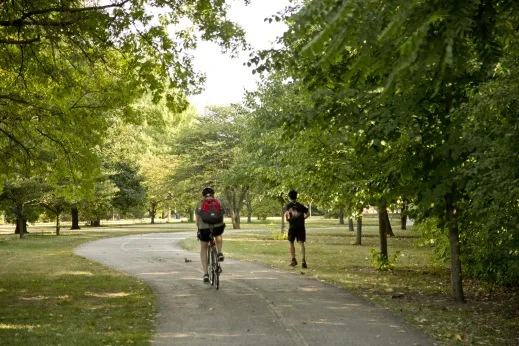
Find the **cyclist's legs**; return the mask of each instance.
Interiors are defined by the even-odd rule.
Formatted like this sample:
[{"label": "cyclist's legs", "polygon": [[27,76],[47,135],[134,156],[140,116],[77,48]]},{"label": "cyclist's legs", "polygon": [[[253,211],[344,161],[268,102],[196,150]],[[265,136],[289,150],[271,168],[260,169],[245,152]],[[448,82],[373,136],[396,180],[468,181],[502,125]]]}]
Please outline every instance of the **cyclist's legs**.
[{"label": "cyclist's legs", "polygon": [[218,253],[222,253],[223,240],[222,235],[218,235],[220,236],[215,236],[215,238],[217,250]]},{"label": "cyclist's legs", "polygon": [[208,259],[207,254],[208,246],[208,242],[206,242],[200,241],[201,248],[200,253],[200,257],[202,265],[203,272],[204,274],[208,274],[208,265],[207,263]]}]

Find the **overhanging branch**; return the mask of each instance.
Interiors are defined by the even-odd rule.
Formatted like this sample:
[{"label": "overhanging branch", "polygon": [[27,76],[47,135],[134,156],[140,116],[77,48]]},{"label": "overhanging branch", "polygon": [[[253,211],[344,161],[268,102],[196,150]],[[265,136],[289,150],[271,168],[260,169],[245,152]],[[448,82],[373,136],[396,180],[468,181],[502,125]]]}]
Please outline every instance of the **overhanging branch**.
[{"label": "overhanging branch", "polygon": [[0,44],[5,44],[20,45],[24,45],[31,44],[35,42],[39,42],[40,41],[40,37],[35,38],[26,40],[16,40],[10,39],[4,40],[0,39]]},{"label": "overhanging branch", "polygon": [[[26,19],[29,19],[33,16],[44,14],[55,13],[75,13],[88,12],[99,11],[105,9],[120,7],[124,6],[127,3],[131,0],[125,0],[118,3],[102,6],[95,6],[80,8],[64,8],[58,7],[39,10],[30,11],[22,15],[20,18],[12,20],[4,21],[0,21],[0,26],[11,26],[20,27],[26,25],[38,25],[33,22],[26,22]],[[0,1],[0,5],[2,4]]]}]

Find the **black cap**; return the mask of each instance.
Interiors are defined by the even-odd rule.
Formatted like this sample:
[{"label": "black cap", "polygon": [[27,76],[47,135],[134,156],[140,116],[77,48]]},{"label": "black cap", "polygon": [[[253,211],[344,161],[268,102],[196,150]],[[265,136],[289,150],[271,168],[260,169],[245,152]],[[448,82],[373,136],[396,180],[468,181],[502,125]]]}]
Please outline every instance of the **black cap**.
[{"label": "black cap", "polygon": [[207,187],[203,189],[202,194],[204,197],[209,196],[214,196],[215,191],[214,190],[212,187]]}]

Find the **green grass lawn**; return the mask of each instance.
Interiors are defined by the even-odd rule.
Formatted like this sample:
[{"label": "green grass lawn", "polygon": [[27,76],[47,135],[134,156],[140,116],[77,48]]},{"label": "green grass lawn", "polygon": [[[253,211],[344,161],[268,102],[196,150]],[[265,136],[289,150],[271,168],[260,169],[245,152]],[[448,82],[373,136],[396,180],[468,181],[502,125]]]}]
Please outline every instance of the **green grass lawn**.
[{"label": "green grass lawn", "polygon": [[44,235],[31,229],[31,234],[22,240],[14,236],[0,236],[0,345],[110,345],[123,344],[148,345],[154,327],[154,299],[151,291],[143,282],[73,254],[73,249],[84,242],[104,237],[124,235],[129,233],[119,232],[91,233],[84,231],[75,233],[65,232],[60,236]]},{"label": "green grass lawn", "polygon": [[[256,232],[237,234],[224,234],[224,253],[228,257],[265,264],[267,266],[316,278],[350,290],[384,308],[392,311],[401,316],[412,325],[423,330],[444,345],[519,345],[519,320],[518,315],[519,299],[517,290],[484,292],[478,283],[466,280],[464,286],[467,304],[453,304],[450,297],[450,273],[447,265],[431,265],[431,248],[417,246],[418,238],[412,231],[401,231],[395,221],[393,227],[396,237],[388,239],[389,256],[399,251],[395,269],[388,272],[373,270],[369,249],[379,250],[379,244],[377,220],[373,218],[364,219],[362,246],[355,246],[355,234],[349,231],[347,225],[339,227],[337,220],[307,220],[308,227],[306,248],[308,267],[305,271],[299,266],[293,268],[289,266],[288,241],[274,240],[272,233]],[[194,251],[199,248],[195,238],[184,241],[183,246]],[[279,223],[264,224],[264,228],[278,230]],[[243,224],[243,228],[257,229],[259,226]]]}]

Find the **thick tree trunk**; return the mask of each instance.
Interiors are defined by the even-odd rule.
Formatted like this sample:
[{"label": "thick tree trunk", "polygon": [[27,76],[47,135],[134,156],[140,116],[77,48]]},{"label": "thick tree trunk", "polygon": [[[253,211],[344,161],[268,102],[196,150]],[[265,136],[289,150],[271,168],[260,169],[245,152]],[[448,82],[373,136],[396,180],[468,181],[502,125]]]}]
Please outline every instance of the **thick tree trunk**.
[{"label": "thick tree trunk", "polygon": [[348,219],[349,231],[353,232],[355,231],[354,226],[353,219],[350,217],[348,217]]},{"label": "thick tree trunk", "polygon": [[[16,222],[15,234],[20,234],[20,238],[24,238],[24,234],[28,233],[27,228],[27,221],[23,218],[18,218],[17,217]],[[23,230],[23,232],[20,232],[20,230]]]},{"label": "thick tree trunk", "polygon": [[252,217],[252,213],[253,212],[249,211],[247,213],[247,223],[251,223],[252,221],[251,222]]},{"label": "thick tree trunk", "polygon": [[384,255],[386,259],[388,258],[387,237],[387,227],[386,223],[388,219],[387,214],[387,209],[385,205],[381,205],[383,206],[379,206],[379,226],[380,248],[380,252],[383,257]]},{"label": "thick tree trunk", "polygon": [[357,218],[357,222],[356,239],[356,245],[361,245],[362,229],[362,214],[360,214]]},{"label": "thick tree trunk", "polygon": [[403,199],[402,203],[401,216],[400,214],[401,224],[401,228],[402,230],[406,230],[407,222],[407,218],[408,204],[406,199]]},{"label": "thick tree trunk", "polygon": [[151,222],[151,224],[155,224],[155,214],[156,214],[155,210],[154,210],[150,212]]},{"label": "thick tree trunk", "polygon": [[339,211],[339,223],[340,225],[344,225],[345,224],[344,221],[344,210],[342,207]]},{"label": "thick tree trunk", "polygon": [[[18,234],[20,238],[24,238],[26,233],[27,233],[26,226],[26,220],[23,218],[17,218],[16,225],[15,234]],[[18,230],[18,233],[17,232]]]},{"label": "thick tree trunk", "polygon": [[79,217],[78,208],[76,207],[75,207],[71,208],[72,223],[71,230],[76,230],[81,229],[79,225]]},{"label": "thick tree trunk", "polygon": [[452,297],[455,302],[465,303],[462,281],[462,270],[460,258],[461,250],[459,239],[459,232],[456,217],[456,210],[451,202],[447,201],[446,209],[448,221],[449,237],[451,261],[451,281]]},{"label": "thick tree trunk", "polygon": [[388,213],[387,212],[387,208],[386,210],[385,216],[386,234],[389,235],[390,237],[394,237],[396,235],[393,232],[389,217]]}]

